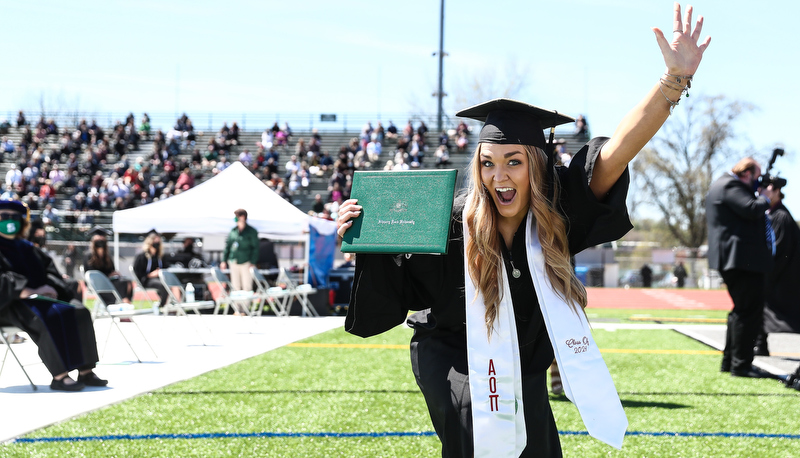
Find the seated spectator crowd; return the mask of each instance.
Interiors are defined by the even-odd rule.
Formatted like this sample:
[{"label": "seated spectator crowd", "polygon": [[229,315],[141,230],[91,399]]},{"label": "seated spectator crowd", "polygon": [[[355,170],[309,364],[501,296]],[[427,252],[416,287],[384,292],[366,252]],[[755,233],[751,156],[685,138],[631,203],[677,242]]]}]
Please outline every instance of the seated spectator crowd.
[{"label": "seated spectator crowd", "polygon": [[[152,128],[149,116],[144,113],[138,126],[132,112],[124,121],[117,121],[112,128],[103,128],[94,120],[81,119],[74,127],[59,127],[53,119],[40,118],[34,127],[20,110],[16,124],[19,141],[15,142],[4,136],[0,145],[0,158],[10,164],[0,198],[22,200],[48,226],[70,225],[73,230],[84,233],[95,224],[100,212],[127,209],[176,195],[217,174],[238,160],[282,197],[296,205],[301,202],[295,196],[308,187],[312,180],[327,180],[327,196],[320,196],[322,209],[315,203],[311,213],[324,218],[336,218],[340,202],[349,198],[353,171],[364,168],[404,170],[428,167],[447,167],[451,152],[466,152],[469,147],[468,126],[462,121],[455,130],[440,133],[437,145],[429,145],[428,128],[423,121],[415,127],[411,119],[401,131],[390,121],[386,128],[379,121],[374,128],[370,121],[364,125],[359,136],[353,138],[333,155],[322,148],[322,138],[317,129],[313,129],[309,137],[295,139],[287,122],[266,128],[254,144],[242,144],[238,122],[225,123],[216,134],[209,135],[196,131],[190,118],[184,113],[167,132]],[[140,151],[141,141],[147,142],[148,151]],[[14,129],[5,122],[6,129]]]}]

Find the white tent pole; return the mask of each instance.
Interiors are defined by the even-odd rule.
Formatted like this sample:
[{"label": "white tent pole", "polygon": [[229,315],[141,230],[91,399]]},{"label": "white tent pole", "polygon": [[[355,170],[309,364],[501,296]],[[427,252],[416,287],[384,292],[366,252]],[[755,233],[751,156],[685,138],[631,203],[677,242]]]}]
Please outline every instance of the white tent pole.
[{"label": "white tent pole", "polygon": [[114,249],[115,253],[114,258],[116,269],[118,272],[120,267],[119,254],[119,234],[118,232],[114,232]]},{"label": "white tent pole", "polygon": [[305,282],[306,284],[310,283],[310,234],[310,230],[309,230],[306,237],[305,242],[305,266],[304,270]]}]

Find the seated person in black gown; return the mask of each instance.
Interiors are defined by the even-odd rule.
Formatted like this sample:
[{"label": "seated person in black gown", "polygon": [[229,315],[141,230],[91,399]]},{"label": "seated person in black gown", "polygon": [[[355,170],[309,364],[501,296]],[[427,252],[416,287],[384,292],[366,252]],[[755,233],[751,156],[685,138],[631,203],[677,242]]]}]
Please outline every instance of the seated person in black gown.
[{"label": "seated person in black gown", "polygon": [[[107,230],[101,227],[96,227],[90,233],[91,238],[90,249],[85,258],[83,263],[84,271],[95,270],[101,272],[109,278],[122,299],[124,303],[131,303],[133,294],[133,287],[131,282],[121,277],[115,267],[108,248]],[[106,303],[114,303],[112,302],[106,301]]]},{"label": "seated person in black gown", "polygon": [[[28,231],[27,240],[31,242],[35,247],[44,251],[47,255],[52,257],[54,253],[46,248],[47,239],[47,232],[41,219],[31,220],[30,227]],[[76,297],[82,296],[82,287],[78,281],[70,276],[62,273],[62,278],[69,292]]]},{"label": "seated person in black gown", "polygon": [[[26,240],[24,236],[30,224],[28,208],[19,201],[5,200],[0,202],[0,324],[16,326],[28,333],[38,347],[39,356],[53,377],[50,387],[54,390],[69,391],[78,391],[87,386],[105,386],[108,382],[99,378],[93,371],[98,359],[95,335],[90,313],[70,292],[52,260],[46,253]],[[79,373],[77,381],[70,378],[69,372],[77,369]]]},{"label": "seated person in black gown", "polygon": [[148,234],[143,242],[142,248],[142,252],[136,255],[134,259],[133,266],[134,272],[143,287],[155,289],[158,291],[161,306],[167,304],[168,294],[161,282],[159,278],[159,270],[165,267],[163,260],[163,250],[161,236],[154,230]]}]

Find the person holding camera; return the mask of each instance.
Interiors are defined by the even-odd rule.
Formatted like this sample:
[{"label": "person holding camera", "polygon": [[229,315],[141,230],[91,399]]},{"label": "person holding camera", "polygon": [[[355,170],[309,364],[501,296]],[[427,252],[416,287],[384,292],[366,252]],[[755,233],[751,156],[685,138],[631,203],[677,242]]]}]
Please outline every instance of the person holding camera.
[{"label": "person holding camera", "polygon": [[[768,375],[752,366],[755,340],[762,327],[762,317],[766,293],[765,288],[766,273],[773,269],[774,233],[766,213],[771,204],[763,188],[759,188],[760,166],[753,158],[748,157],[741,160],[728,172],[712,184],[706,199],[706,212],[708,228],[708,260],[709,268],[718,270],[725,283],[734,305],[728,316],[726,338],[721,367],[721,372],[730,372],[732,376],[762,378]],[[757,190],[762,195],[756,196]]]}]

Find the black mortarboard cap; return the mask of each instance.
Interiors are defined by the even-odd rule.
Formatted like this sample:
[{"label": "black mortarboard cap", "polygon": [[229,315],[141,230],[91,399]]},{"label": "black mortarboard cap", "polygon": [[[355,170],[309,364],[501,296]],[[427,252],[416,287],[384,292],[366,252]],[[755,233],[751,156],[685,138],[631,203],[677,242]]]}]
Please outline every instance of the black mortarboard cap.
[{"label": "black mortarboard cap", "polygon": [[6,200],[0,200],[0,209],[7,209],[16,211],[24,215],[28,216],[28,209],[27,205],[18,200],[12,200],[8,199]]},{"label": "black mortarboard cap", "polygon": [[149,236],[152,234],[160,236],[162,235],[155,229],[150,229],[145,235],[145,236]]},{"label": "black mortarboard cap", "polygon": [[546,144],[543,130],[549,128],[576,121],[574,119],[554,111],[543,109],[526,103],[504,98],[499,98],[470,107],[457,112],[456,116],[469,118],[484,122],[478,141],[482,143],[503,144],[517,144],[535,146],[546,150]]},{"label": "black mortarboard cap", "polygon": [[88,238],[90,239],[95,235],[100,235],[104,236],[109,237],[112,235],[112,231],[109,230],[101,226],[93,226],[87,233]]}]

